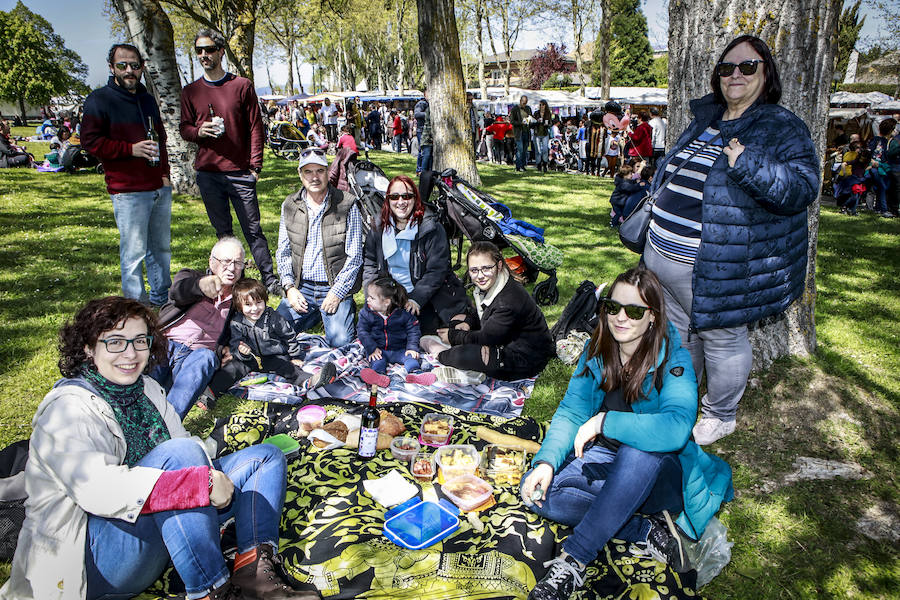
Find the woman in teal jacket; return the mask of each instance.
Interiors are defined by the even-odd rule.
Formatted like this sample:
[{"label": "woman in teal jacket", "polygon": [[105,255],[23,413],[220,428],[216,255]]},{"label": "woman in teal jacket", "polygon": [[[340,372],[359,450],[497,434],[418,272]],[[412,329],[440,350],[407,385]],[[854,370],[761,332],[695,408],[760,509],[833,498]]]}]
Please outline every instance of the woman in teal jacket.
[{"label": "woman in teal jacket", "polygon": [[666,318],[662,287],[654,273],[640,266],[619,275],[611,287],[608,297],[601,299],[601,319],[583,353],[529,473],[523,479],[520,493],[537,514],[575,528],[564,544],[561,556],[548,563],[549,571],[530,594],[529,600],[564,599],[583,583],[585,570],[612,537],[635,543],[653,557],[680,571],[688,569],[677,529],[692,539],[698,539],[722,502],[733,498],[730,467],[718,457],[707,455],[689,438],[697,415],[697,384],[688,351],[681,347],[679,335]]}]

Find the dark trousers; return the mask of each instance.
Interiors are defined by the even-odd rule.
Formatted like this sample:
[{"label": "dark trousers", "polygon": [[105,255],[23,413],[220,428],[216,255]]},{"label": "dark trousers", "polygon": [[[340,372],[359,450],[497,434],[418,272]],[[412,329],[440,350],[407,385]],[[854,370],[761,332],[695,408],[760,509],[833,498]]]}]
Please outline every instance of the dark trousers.
[{"label": "dark trousers", "polygon": [[267,286],[277,281],[273,271],[273,264],[267,240],[261,227],[259,206],[256,193],[256,179],[250,171],[220,172],[198,171],[197,182],[210,222],[219,238],[233,235],[233,223],[229,206],[229,199],[234,209],[243,233],[260,273],[263,284]]},{"label": "dark trousers", "polygon": [[890,186],[887,195],[887,203],[888,211],[892,213],[897,217],[900,212],[900,170],[894,170],[889,173],[886,179],[889,181]]},{"label": "dark trousers", "polygon": [[300,385],[312,376],[298,366],[283,358],[276,356],[261,356],[261,368],[256,362],[255,358],[243,359],[234,354],[234,358],[215,372],[209,386],[216,397],[230,389],[236,381],[252,372],[274,373],[283,377],[295,385]]},{"label": "dark trousers", "polygon": [[461,344],[440,352],[437,357],[438,361],[443,365],[454,367],[460,369],[484,373],[489,377],[508,381],[528,377],[533,375],[512,364],[517,361],[507,361],[503,347],[488,346],[488,360],[486,364],[482,356],[482,344]]},{"label": "dark trousers", "polygon": [[326,132],[326,136],[329,142],[337,142],[337,124],[326,124],[325,127]]}]

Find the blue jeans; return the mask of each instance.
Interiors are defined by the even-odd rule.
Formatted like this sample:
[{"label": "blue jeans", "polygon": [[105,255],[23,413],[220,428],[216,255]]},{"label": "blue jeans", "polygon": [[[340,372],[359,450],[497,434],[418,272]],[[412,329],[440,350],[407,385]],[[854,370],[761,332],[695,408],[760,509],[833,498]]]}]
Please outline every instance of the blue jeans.
[{"label": "blue jeans", "polygon": [[382,374],[386,373],[387,364],[402,363],[409,374],[417,370],[421,367],[419,360],[406,355],[404,350],[398,350],[392,351],[386,350],[382,350],[382,358],[371,362],[371,368],[377,372]]},{"label": "blue jeans", "polygon": [[549,164],[549,135],[546,136],[534,136],[533,140],[535,148],[535,158],[536,164]]},{"label": "blue jeans", "polygon": [[887,193],[890,181],[889,179],[890,175],[881,175],[874,168],[869,172],[869,176],[872,183],[872,187],[877,199],[876,212],[883,213],[888,211],[887,200]]},{"label": "blue jeans", "polygon": [[[185,584],[188,598],[201,598],[211,590],[222,585],[230,576],[220,546],[220,525],[234,516],[238,552],[244,552],[265,543],[277,550],[280,520],[285,496],[286,464],[282,450],[267,444],[258,444],[212,461],[213,467],[227,474],[234,484],[234,495],[228,507],[217,511],[213,506],[159,512],[141,515],[132,523],[119,519],[88,515],[85,563],[88,600],[130,598],[144,590],[158,578],[170,560]],[[170,470],[210,464],[205,452],[196,441],[184,438],[164,441],[139,461],[138,466]]]},{"label": "blue jeans", "polygon": [[530,134],[526,131],[515,138],[516,148],[516,154],[515,165],[517,170],[524,170],[527,164],[528,152],[528,148],[530,140]]},{"label": "blue jeans", "polygon": [[219,364],[219,360],[214,351],[206,348],[200,348],[192,349],[186,345],[170,339],[168,345],[169,364],[155,367],[150,375],[167,390],[167,399],[183,420],[196,400],[209,383]]},{"label": "blue jeans", "polygon": [[321,320],[325,331],[326,342],[333,348],[341,347],[353,341],[356,337],[355,320],[356,306],[351,296],[344,299],[339,305],[335,313],[327,314],[320,311],[320,307],[331,287],[317,285],[304,281],[298,288],[308,304],[308,310],[305,314],[297,312],[288,304],[287,299],[283,299],[276,310],[283,317],[291,323],[295,331],[301,333],[310,329]]},{"label": "blue jeans", "polygon": [[[120,234],[119,248],[122,292],[125,297],[160,306],[166,302],[171,281],[170,272],[171,249],[170,244],[172,188],[165,186],[152,191],[111,194],[115,220]],[[145,290],[142,268],[145,263],[150,291],[149,297]]]},{"label": "blue jeans", "polygon": [[645,542],[650,526],[648,521],[634,513],[653,514],[666,510],[677,514],[683,509],[682,488],[682,471],[677,454],[645,452],[623,444],[616,452],[598,444],[585,448],[582,459],[570,454],[554,477],[542,506],[532,505],[531,509],[543,517],[573,527],[573,532],[563,544],[564,550],[583,564],[591,563],[611,538],[634,542]]},{"label": "blue jeans", "polygon": [[433,164],[433,145],[427,145],[425,146],[421,146],[420,149],[419,157],[421,161],[420,171],[428,171],[432,170]]}]

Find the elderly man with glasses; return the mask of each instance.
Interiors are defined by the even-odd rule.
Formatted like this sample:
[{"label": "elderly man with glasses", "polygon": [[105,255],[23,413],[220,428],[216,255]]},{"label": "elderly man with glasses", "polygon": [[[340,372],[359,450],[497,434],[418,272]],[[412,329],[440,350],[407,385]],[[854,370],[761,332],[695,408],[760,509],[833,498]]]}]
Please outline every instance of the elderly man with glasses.
[{"label": "elderly man with glasses", "polygon": [[222,65],[226,44],[223,35],[209,29],[201,29],[195,36],[194,47],[198,61],[204,69],[204,75],[182,89],[180,132],[183,138],[198,145],[195,163],[197,182],[209,219],[218,237],[234,235],[229,201],[233,207],[263,283],[271,294],[281,295],[281,287],[273,271],[273,263],[267,240],[262,230],[256,186],[262,168],[265,133],[258,100],[251,81],[225,71]]},{"label": "elderly man with glasses", "polygon": [[[80,141],[86,150],[100,159],[103,164],[107,189],[112,201],[115,219],[120,235],[119,250],[122,292],[124,296],[159,307],[166,301],[170,284],[170,232],[172,195],[165,133],[156,101],[140,81],[145,63],[138,49],[130,44],[115,44],[110,50],[108,56],[110,75],[107,85],[92,92],[85,101]],[[157,133],[158,142],[148,139],[150,128]],[[146,265],[149,295],[145,288],[143,272]]]},{"label": "elderly man with glasses", "polygon": [[363,237],[361,217],[354,198],[329,185],[327,171],[328,164],[324,150],[309,147],[301,153],[298,167],[302,188],[287,197],[282,206],[276,257],[285,297],[276,311],[291,322],[297,332],[305,331],[322,321],[328,346],[341,347],[355,339],[355,306],[352,295],[361,288],[362,243]]},{"label": "elderly man with glasses", "polygon": [[228,345],[230,334],[230,321],[233,315],[232,290],[234,283],[241,278],[244,267],[244,249],[237,237],[222,237],[212,248],[207,271],[183,269],[175,275],[169,294],[169,300],[159,312],[160,329],[164,331],[168,340],[169,363],[155,369],[151,376],[167,389],[167,399],[183,419],[206,387],[219,366],[232,360]]}]

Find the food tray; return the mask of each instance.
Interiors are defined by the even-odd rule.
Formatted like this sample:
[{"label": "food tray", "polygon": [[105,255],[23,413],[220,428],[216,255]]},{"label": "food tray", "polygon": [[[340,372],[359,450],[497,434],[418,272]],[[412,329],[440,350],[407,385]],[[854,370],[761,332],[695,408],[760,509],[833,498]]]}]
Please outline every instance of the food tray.
[{"label": "food tray", "polygon": [[[420,431],[419,440],[422,445],[434,447],[440,447],[448,444],[453,432],[454,417],[438,413],[427,413],[423,419]],[[436,428],[438,431],[427,431]]]},{"label": "food tray", "polygon": [[451,445],[440,447],[435,453],[435,460],[443,475],[444,480],[447,481],[455,477],[468,474],[475,474],[479,465],[481,457],[475,446],[467,445]]},{"label": "food tray", "polygon": [[409,500],[385,513],[385,523],[382,531],[388,539],[402,547],[415,550],[428,547],[452,534],[459,528],[458,509],[454,505],[446,500],[442,500],[438,503],[424,501],[417,497]]},{"label": "food tray", "polygon": [[490,484],[482,479],[471,474],[467,474],[449,480],[441,486],[441,492],[464,512],[471,510],[485,503],[492,495],[494,490]]}]

